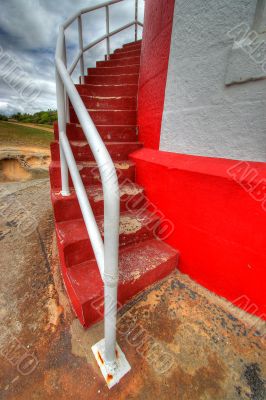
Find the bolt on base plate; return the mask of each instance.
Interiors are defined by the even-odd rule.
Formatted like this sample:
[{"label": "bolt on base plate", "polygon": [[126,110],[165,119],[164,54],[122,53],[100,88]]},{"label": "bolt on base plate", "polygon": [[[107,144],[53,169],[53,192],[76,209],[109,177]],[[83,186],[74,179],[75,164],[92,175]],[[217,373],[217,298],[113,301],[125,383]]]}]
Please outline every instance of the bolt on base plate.
[{"label": "bolt on base plate", "polygon": [[125,356],[120,347],[116,343],[116,363],[115,368],[109,366],[106,362],[104,355],[105,343],[104,339],[103,339],[91,347],[93,353],[99,366],[102,373],[109,389],[119,382],[121,378],[129,372],[131,368]]}]

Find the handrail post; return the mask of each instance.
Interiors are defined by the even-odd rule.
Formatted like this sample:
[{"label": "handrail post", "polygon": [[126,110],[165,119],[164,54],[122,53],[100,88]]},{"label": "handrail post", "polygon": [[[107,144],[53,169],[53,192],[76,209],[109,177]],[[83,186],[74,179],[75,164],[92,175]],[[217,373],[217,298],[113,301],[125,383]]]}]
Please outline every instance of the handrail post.
[{"label": "handrail post", "polygon": [[107,6],[105,7],[106,13],[106,31],[107,39],[106,37],[107,53],[107,58],[109,61],[110,55],[110,39],[109,35],[110,31],[110,27],[109,10],[109,6]]},{"label": "handrail post", "polygon": [[135,41],[139,40],[138,39],[138,0],[135,0]]},{"label": "handrail post", "polygon": [[80,70],[81,80],[81,84],[84,84],[84,74],[85,76],[84,61],[83,44],[83,35],[82,20],[81,13],[78,17],[78,23],[79,41],[79,48],[82,53],[80,59]]},{"label": "handrail post", "polygon": [[[62,196],[66,196],[70,195],[69,186],[68,172],[68,168],[64,152],[63,150],[60,132],[66,132],[66,97],[67,97],[65,92],[64,85],[56,67],[56,92],[57,102],[58,118],[59,140],[60,157],[61,175],[61,192]],[[61,56],[64,61],[65,58],[65,50],[64,46],[61,50]]]},{"label": "handrail post", "polygon": [[[65,119],[66,123],[69,123],[70,121],[70,116],[69,107],[70,105],[68,96],[65,90]],[[65,36],[64,34],[63,49],[63,61],[65,65],[66,67],[67,65],[67,56],[66,47]]]},{"label": "handrail post", "polygon": [[115,168],[111,163],[108,169],[109,184],[108,186],[113,188],[112,192],[108,188],[104,188],[104,196],[105,200],[104,205],[104,283],[104,325],[105,347],[105,359],[107,364],[107,368],[109,367],[111,373],[116,364],[116,333],[117,311],[117,301],[118,279],[119,271],[118,267],[119,241],[119,219],[120,215],[119,188],[118,180]]}]

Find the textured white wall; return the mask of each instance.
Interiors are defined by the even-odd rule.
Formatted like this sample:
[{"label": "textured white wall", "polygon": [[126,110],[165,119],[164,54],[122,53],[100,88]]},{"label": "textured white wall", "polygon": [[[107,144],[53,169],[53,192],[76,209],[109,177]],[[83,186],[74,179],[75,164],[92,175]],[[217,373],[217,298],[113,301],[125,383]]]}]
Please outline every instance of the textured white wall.
[{"label": "textured white wall", "polygon": [[[232,40],[228,37],[227,32],[237,25],[244,22],[253,27],[257,0],[176,0],[174,21],[165,100],[160,146],[160,150],[189,154],[255,161],[266,161],[266,80],[249,81],[245,83],[239,83],[229,86],[225,85],[227,73],[232,63]],[[239,63],[239,78],[245,67]]]}]

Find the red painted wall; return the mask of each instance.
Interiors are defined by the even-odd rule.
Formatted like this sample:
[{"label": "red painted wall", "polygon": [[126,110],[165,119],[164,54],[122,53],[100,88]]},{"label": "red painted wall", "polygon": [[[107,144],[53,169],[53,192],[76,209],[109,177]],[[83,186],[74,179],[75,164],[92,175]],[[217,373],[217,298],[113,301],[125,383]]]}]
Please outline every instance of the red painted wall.
[{"label": "red painted wall", "polygon": [[[145,187],[146,194],[151,202],[155,204],[162,213],[174,223],[174,231],[166,241],[175,248],[180,250],[180,270],[204,286],[220,295],[225,297],[247,311],[266,319],[266,182],[266,165],[262,163],[242,163],[235,168],[237,161],[184,155],[157,151],[149,149],[143,149],[132,154],[132,159],[137,163],[137,182]],[[231,167],[230,174],[226,171]]]},{"label": "red painted wall", "polygon": [[139,87],[138,102],[138,115],[139,135],[140,141],[144,143],[145,147],[157,149],[159,148],[161,125],[164,102],[166,82],[170,48],[174,7],[175,0],[146,0],[145,5],[145,15],[142,48]]}]

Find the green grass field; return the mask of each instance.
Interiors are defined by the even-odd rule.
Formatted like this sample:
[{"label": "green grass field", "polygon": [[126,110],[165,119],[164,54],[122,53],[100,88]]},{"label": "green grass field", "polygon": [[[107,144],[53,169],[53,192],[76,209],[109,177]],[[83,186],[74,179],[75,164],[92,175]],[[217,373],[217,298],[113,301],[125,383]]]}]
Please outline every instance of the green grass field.
[{"label": "green grass field", "polygon": [[0,121],[0,145],[24,146],[49,147],[50,142],[53,140],[53,133],[38,128],[34,128],[13,124],[9,122]]}]

